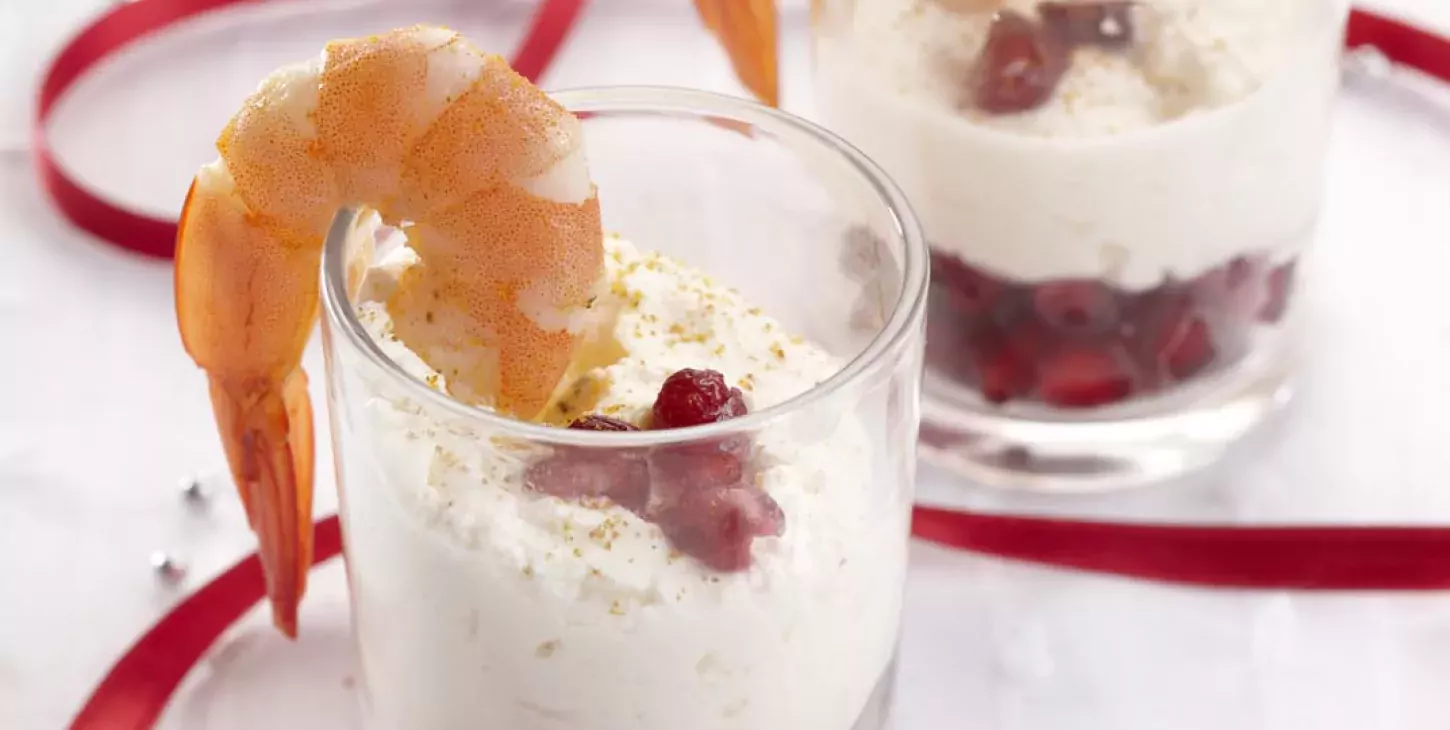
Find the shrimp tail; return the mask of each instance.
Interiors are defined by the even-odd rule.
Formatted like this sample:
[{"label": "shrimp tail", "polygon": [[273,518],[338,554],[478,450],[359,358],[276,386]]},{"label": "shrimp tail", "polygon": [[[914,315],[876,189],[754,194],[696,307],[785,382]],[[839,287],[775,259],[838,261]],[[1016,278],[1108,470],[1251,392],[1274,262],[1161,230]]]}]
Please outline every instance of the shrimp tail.
[{"label": "shrimp tail", "polygon": [[311,515],[313,467],[313,427],[305,374],[298,368],[282,381],[231,382],[212,376],[208,380],[213,408],[235,482],[247,512],[249,522],[260,543],[260,553],[275,626],[289,638],[296,637],[298,606],[306,587],[307,571],[311,563],[313,533]]},{"label": "shrimp tail", "polygon": [[[750,93],[763,103],[774,108],[779,105],[777,8],[775,0],[694,0],[696,11],[706,27],[724,48],[737,77]],[[813,16],[819,12],[819,1],[811,2]]]}]

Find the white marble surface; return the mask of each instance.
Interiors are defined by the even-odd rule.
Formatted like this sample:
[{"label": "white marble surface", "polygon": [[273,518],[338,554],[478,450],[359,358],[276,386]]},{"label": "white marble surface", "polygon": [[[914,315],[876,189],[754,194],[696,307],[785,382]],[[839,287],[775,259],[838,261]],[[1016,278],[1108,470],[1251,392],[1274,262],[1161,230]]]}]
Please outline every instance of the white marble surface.
[{"label": "white marble surface", "polygon": [[[57,219],[38,192],[24,147],[31,78],[42,55],[98,0],[0,1],[0,235],[7,265],[0,273],[0,699],[0,729],[62,728],[96,680],[135,637],[180,597],[251,548],[238,503],[221,477],[207,480],[217,497],[202,513],[184,509],[173,484],[186,473],[223,471],[200,374],[184,356],[174,329],[169,267],[99,245]],[[899,729],[980,728],[984,730],[1300,730],[1425,729],[1450,727],[1450,596],[1334,596],[1190,591],[1016,565],[922,546],[913,555],[898,718]],[[1412,85],[1364,83],[1348,90],[1335,143],[1324,246],[1309,287],[1317,316],[1311,368],[1305,407],[1239,454],[1233,466],[1182,486],[1109,498],[1044,500],[968,492],[928,472],[921,489],[932,500],[1006,509],[1178,519],[1450,521],[1450,389],[1443,384],[1450,354],[1449,291],[1439,284],[1450,267],[1445,232],[1450,226],[1450,104],[1445,93],[1420,94]],[[291,2],[301,15],[246,24],[240,33],[204,27],[159,38],[89,79],[56,122],[62,156],[86,180],[143,209],[173,213],[191,174],[238,98],[271,66],[312,53],[324,37],[438,16],[498,44],[508,43],[509,16],[483,17],[461,0],[421,2],[429,11],[360,0],[346,4],[366,11],[337,15],[338,2]],[[320,628],[297,650],[260,631],[242,630],[168,720],[178,728],[299,726],[306,712],[347,727],[349,655],[336,568],[322,574],[306,611]],[[735,89],[726,66],[677,0],[597,0],[548,85],[648,82]],[[149,572],[148,554],[159,547],[177,552],[190,568],[180,586],[160,586]],[[1450,29],[1450,5],[1440,0],[1386,0],[1380,5]],[[788,38],[787,102],[808,104],[802,37]],[[322,488],[317,512],[333,511],[333,494]],[[330,483],[330,460],[323,456],[319,483]],[[322,359],[314,346],[306,364],[319,373]]]}]

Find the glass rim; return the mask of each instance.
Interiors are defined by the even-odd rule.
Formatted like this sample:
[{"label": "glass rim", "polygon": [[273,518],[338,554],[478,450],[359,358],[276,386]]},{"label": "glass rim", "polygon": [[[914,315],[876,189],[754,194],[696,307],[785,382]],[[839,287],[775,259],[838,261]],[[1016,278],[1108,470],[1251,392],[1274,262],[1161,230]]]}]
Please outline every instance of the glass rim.
[{"label": "glass rim", "polygon": [[661,86],[609,86],[550,91],[549,95],[573,113],[648,113],[739,121],[772,133],[806,139],[847,161],[859,177],[870,186],[894,224],[894,233],[903,244],[900,295],[887,320],[864,349],[823,382],[788,399],[736,419],[676,429],[605,432],[568,429],[518,419],[456,399],[423,383],[386,354],[363,326],[347,296],[347,242],[361,208],[349,205],[338,210],[325,239],[322,257],[323,313],[349,344],[421,402],[442,408],[453,415],[484,423],[489,429],[532,441],[577,446],[636,448],[716,438],[754,430],[828,399],[879,371],[882,361],[906,347],[915,323],[925,315],[929,254],[921,226],[900,189],[877,164],[837,135],[810,121],[743,98],[700,90]]}]

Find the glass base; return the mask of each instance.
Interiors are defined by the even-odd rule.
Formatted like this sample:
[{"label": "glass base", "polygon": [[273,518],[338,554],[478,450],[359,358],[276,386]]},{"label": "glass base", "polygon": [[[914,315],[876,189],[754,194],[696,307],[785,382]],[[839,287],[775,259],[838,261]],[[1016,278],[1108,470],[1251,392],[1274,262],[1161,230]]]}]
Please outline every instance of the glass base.
[{"label": "glass base", "polygon": [[1252,354],[1232,368],[1158,396],[1087,413],[1055,411],[1044,407],[1019,406],[994,407],[963,387],[929,372],[925,382],[920,448],[922,458],[973,483],[1009,490],[1054,493],[1080,493],[1114,491],[1161,483],[1213,464],[1225,451],[1286,404],[1292,394],[1287,361],[1279,347],[1255,347]]},{"label": "glass base", "polygon": [[886,669],[865,705],[861,715],[850,730],[888,730],[892,727],[891,718],[892,703],[894,696],[895,679],[897,674],[897,663],[894,658]]},{"label": "glass base", "polygon": [[[894,730],[895,725],[892,721],[898,663],[894,657],[889,664],[867,699],[860,715],[849,730]],[[367,685],[363,683],[364,691],[358,693],[357,698],[363,730],[397,730],[397,728],[380,722],[374,714],[371,701],[365,690]]]}]

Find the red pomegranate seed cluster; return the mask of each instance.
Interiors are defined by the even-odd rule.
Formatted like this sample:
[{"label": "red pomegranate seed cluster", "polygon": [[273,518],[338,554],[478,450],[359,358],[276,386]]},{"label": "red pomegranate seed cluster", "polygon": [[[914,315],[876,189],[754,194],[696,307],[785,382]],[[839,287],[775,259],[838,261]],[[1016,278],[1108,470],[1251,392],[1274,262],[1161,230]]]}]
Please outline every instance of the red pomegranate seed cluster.
[{"label": "red pomegranate seed cluster", "polygon": [[[529,466],[524,479],[529,488],[564,499],[607,498],[658,525],[677,550],[720,572],[743,571],[751,565],[750,545],[757,538],[784,534],[784,515],[774,500],[754,483],[748,462],[750,442],[742,437],[667,446],[637,452],[579,448],[562,450]],[[651,411],[650,429],[682,428],[736,418],[748,413],[741,390],[729,386],[721,373],[711,370],[684,369],[669,376],[662,386]],[[571,429],[602,431],[636,431],[638,426],[603,415],[588,415],[570,424]]]},{"label": "red pomegranate seed cluster", "polygon": [[1003,10],[995,14],[986,42],[972,72],[973,103],[978,108],[992,114],[1012,114],[1034,109],[1049,99],[1070,67],[1072,51],[1077,47],[1090,46],[1113,50],[1124,50],[1134,42],[1132,9],[1135,3],[1118,0],[1092,1],[1073,0],[1069,2],[1043,2],[1038,5],[1039,22],[1017,11]]},{"label": "red pomegranate seed cluster", "polygon": [[1037,401],[1061,408],[1085,408],[1114,404],[1135,396],[1150,395],[1237,361],[1248,350],[1248,338],[1257,323],[1275,323],[1284,315],[1292,289],[1294,262],[1273,266],[1259,257],[1239,257],[1190,281],[1169,281],[1144,292],[1118,291],[1097,280],[1058,280],[1029,285],[1006,283],[947,254],[934,251],[927,342],[927,362],[934,370],[971,387],[990,402]]}]

